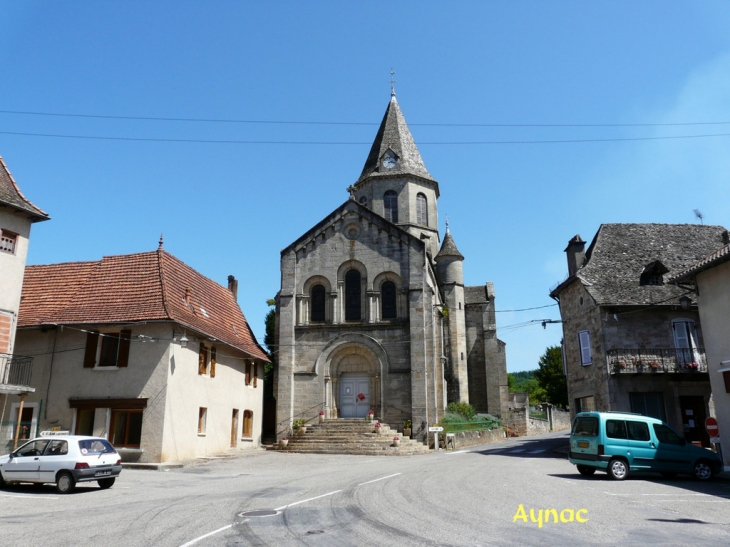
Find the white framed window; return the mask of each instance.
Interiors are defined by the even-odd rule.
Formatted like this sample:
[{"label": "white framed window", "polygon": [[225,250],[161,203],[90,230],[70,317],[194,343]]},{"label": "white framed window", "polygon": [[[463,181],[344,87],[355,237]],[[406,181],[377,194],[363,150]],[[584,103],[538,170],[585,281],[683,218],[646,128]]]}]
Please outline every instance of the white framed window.
[{"label": "white framed window", "polygon": [[580,353],[581,366],[592,365],[592,354],[590,340],[590,334],[587,330],[585,331],[580,331],[578,334]]},{"label": "white framed window", "polygon": [[686,366],[692,363],[697,364],[702,360],[698,350],[697,335],[694,321],[690,319],[677,319],[672,321],[672,327],[676,354],[677,364],[681,366]]}]

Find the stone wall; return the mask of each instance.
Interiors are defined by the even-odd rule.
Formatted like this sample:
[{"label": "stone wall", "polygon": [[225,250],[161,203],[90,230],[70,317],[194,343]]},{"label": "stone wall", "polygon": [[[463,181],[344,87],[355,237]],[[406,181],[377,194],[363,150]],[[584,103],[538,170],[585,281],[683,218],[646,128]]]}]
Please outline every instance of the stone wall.
[{"label": "stone wall", "polygon": [[[504,430],[500,428],[499,429],[476,431],[468,431],[455,433],[455,440],[456,448],[458,449],[470,446],[475,446],[485,444],[489,444],[503,441],[505,438]],[[443,441],[445,437],[445,433],[439,433],[439,440]],[[433,449],[433,436],[431,435],[429,442],[429,446]]]},{"label": "stone wall", "polygon": [[570,414],[568,411],[553,409],[552,419],[553,431],[559,431],[569,429],[571,428],[571,421]]},{"label": "stone wall", "polygon": [[510,408],[507,412],[507,416],[503,419],[504,426],[513,430],[516,436],[527,436],[529,429],[529,409],[525,407],[521,408]]}]

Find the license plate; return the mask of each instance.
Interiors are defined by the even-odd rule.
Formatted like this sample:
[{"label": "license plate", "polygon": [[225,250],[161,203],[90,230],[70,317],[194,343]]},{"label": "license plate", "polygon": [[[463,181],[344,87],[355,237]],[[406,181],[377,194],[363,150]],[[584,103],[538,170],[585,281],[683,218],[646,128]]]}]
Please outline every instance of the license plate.
[{"label": "license plate", "polygon": [[589,443],[587,442],[578,442],[578,447],[581,448],[589,448]]},{"label": "license plate", "polygon": [[108,471],[100,471],[95,473],[95,477],[109,476],[112,473],[111,470],[106,470]]}]

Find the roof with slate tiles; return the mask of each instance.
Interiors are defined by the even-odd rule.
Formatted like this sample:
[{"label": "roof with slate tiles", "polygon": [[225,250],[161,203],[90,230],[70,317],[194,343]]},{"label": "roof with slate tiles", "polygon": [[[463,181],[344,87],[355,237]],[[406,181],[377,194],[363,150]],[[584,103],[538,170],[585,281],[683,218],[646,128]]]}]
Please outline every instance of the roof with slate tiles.
[{"label": "roof with slate tiles", "polygon": [[679,282],[688,281],[695,277],[698,273],[718,265],[725,262],[730,261],[730,244],[726,244],[726,245],[714,252],[708,255],[684,270],[671,277],[670,282]]},{"label": "roof with slate tiles", "polygon": [[[393,94],[390,101],[360,176],[356,184],[370,177],[401,175],[414,175],[432,182],[436,182],[427,170],[396,99]],[[380,160],[389,149],[396,155],[398,160],[395,166],[390,169],[383,167]]]},{"label": "roof with slate tiles", "polygon": [[1,156],[0,159],[0,205],[7,205],[30,215],[32,222],[50,220],[48,214],[37,207],[32,203],[23,195]]},{"label": "roof with slate tiles", "polygon": [[[707,226],[692,224],[602,224],[586,253],[584,265],[572,276],[562,283],[551,292],[551,296],[556,296],[566,287],[578,279],[598,305],[638,305],[657,304],[676,305],[678,298],[687,292],[683,289],[667,282],[673,274],[681,272],[722,245],[722,234],[725,229],[721,226]],[[645,268],[654,265],[658,260],[668,271],[664,276],[665,285],[640,285],[641,275]]]},{"label": "roof with slate tiles", "polygon": [[486,285],[482,285],[478,286],[464,286],[464,304],[470,304],[485,303],[489,301]]},{"label": "roof with slate tiles", "polygon": [[452,256],[464,260],[464,256],[460,253],[451,235],[449,230],[447,229],[445,236],[440,249],[435,258],[436,261],[441,257]]},{"label": "roof with slate tiles", "polygon": [[[99,261],[26,266],[18,321],[19,329],[52,324],[125,324],[144,321],[169,320],[227,344],[252,356],[268,361],[266,354],[258,343],[232,293],[228,289],[205,277],[161,248],[156,251],[135,254],[104,257]],[[190,306],[184,300],[188,291]]]}]

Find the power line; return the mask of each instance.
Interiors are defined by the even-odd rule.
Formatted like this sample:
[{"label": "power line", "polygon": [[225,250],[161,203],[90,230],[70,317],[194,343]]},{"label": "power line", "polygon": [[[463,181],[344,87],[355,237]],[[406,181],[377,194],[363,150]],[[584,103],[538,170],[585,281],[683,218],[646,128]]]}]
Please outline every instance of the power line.
[{"label": "power line", "polygon": [[[147,121],[161,121],[207,123],[265,124],[276,125],[336,125],[375,126],[380,124],[372,122],[340,122],[289,120],[262,120],[223,118],[198,118],[176,117],[107,115],[62,113],[30,111],[0,110],[0,113],[8,114],[42,116],[49,117],[61,117]],[[730,121],[714,121],[712,122],[685,122],[663,123],[411,123],[410,126],[455,127],[498,127],[509,128],[570,127],[574,128],[587,127],[661,127],[717,125],[729,125]]]},{"label": "power line", "polygon": [[[303,141],[236,140],[192,139],[99,136],[17,132],[0,131],[0,134],[20,136],[92,140],[151,142],[213,144],[249,144],[272,145],[371,145],[371,142]],[[721,137],[729,137],[730,133],[686,135],[655,137],[632,137],[587,139],[523,140],[466,141],[436,142],[419,142],[419,145],[498,145],[521,144],[560,144],[639,141],[676,140]]]}]

